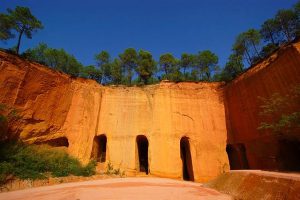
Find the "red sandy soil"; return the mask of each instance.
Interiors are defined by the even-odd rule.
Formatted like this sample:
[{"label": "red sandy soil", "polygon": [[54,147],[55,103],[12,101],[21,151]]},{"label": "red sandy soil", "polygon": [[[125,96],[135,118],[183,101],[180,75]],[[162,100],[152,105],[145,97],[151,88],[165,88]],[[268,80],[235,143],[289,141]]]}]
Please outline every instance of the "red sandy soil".
[{"label": "red sandy soil", "polygon": [[186,200],[229,200],[231,197],[212,189],[205,188],[199,183],[180,181],[162,178],[119,178],[117,179],[113,179],[89,181],[72,183],[63,184],[52,186],[48,186],[4,193],[0,193],[0,200],[54,200],[63,199],[65,200],[70,199],[74,200],[97,199],[105,200],[112,199],[130,200],[134,199],[153,200],[161,200],[159,199],[167,200],[171,199]]}]

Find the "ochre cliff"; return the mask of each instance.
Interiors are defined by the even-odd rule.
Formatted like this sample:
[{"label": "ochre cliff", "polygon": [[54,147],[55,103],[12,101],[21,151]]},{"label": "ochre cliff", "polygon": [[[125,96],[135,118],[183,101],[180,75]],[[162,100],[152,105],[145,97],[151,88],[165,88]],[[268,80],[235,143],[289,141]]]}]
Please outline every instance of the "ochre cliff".
[{"label": "ochre cliff", "polygon": [[299,161],[297,154],[298,143],[291,143],[267,131],[261,131],[257,129],[261,121],[260,110],[261,103],[258,97],[269,97],[276,92],[284,94],[292,87],[300,84],[300,42],[282,47],[269,58],[251,68],[229,83],[183,83],[161,82],[160,84],[142,87],[102,86],[93,81],[79,78],[73,78],[67,75],[50,69],[39,64],[30,62],[4,52],[0,52],[0,103],[16,108],[19,112],[20,120],[10,126],[10,137],[18,138],[24,142],[37,144],[46,143],[56,146],[65,146],[70,154],[80,159],[83,163],[87,163],[90,159],[95,158],[100,162],[110,162],[117,168],[124,169],[127,175],[135,175],[144,170],[155,176],[178,178],[188,177],[189,180],[207,181],[229,170],[228,152],[231,169],[239,169],[248,168],[281,170],[282,161],[278,154],[286,156],[290,162],[294,158]]},{"label": "ochre cliff", "polygon": [[283,165],[294,165],[299,163],[299,147],[300,143],[289,141],[268,131],[258,130],[259,125],[262,121],[261,108],[262,103],[261,98],[269,98],[275,93],[282,95],[286,94],[294,87],[300,85],[300,42],[298,42],[281,48],[267,59],[253,67],[225,86],[225,102],[228,133],[228,141],[229,145],[227,151],[232,151],[233,160],[236,164],[235,168],[265,169],[274,170],[288,170]]},{"label": "ochre cliff", "polygon": [[161,84],[143,87],[104,87],[93,81],[77,78],[72,78],[66,75],[52,70],[35,63],[25,61],[15,56],[0,52],[0,102],[14,107],[19,110],[21,118],[18,123],[11,127],[11,136],[19,137],[22,141],[30,143],[44,143],[55,142],[68,147],[68,152],[85,163],[91,158],[95,136],[104,134],[107,138],[106,161],[110,161],[114,166],[119,167],[129,175],[135,175],[139,170],[139,162],[137,146],[137,135],[145,135],[149,143],[148,152],[149,174],[157,176],[176,178],[182,178],[183,172],[180,143],[181,138],[188,137],[193,176],[195,181],[207,181],[229,169],[228,158],[225,150],[227,136],[223,95],[222,83],[180,83],[162,82]]}]

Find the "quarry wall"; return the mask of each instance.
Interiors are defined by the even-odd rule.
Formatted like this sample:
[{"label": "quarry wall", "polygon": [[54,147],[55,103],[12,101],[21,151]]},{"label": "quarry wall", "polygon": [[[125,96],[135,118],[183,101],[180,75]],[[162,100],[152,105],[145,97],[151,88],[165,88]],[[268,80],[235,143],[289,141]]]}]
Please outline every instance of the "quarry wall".
[{"label": "quarry wall", "polygon": [[66,146],[70,154],[78,158],[85,163],[91,158],[94,144],[95,136],[104,134],[107,139],[106,162],[110,162],[116,167],[126,171],[126,175],[136,175],[139,171],[139,156],[137,144],[137,135],[144,135],[148,141],[148,171],[152,175],[175,178],[183,178],[183,170],[182,151],[180,142],[183,137],[187,137],[189,144],[188,149],[191,159],[189,168],[192,168],[192,179],[198,181],[207,181],[228,170],[229,166],[227,155],[225,150],[227,137],[222,83],[179,83],[163,82],[157,85],[141,87],[104,87],[91,80],[75,79],[37,64],[28,62],[11,55],[1,52],[0,79],[0,102],[14,107],[20,110],[21,119],[10,128],[13,135],[28,143],[49,143]]},{"label": "quarry wall", "polygon": [[[27,143],[41,144],[45,143],[55,146],[64,146],[70,154],[80,159],[83,163],[87,163],[90,159],[97,157],[99,152],[105,153],[105,163],[111,162],[115,167],[125,171],[127,175],[137,175],[143,170],[151,175],[181,179],[188,175],[188,180],[203,181],[208,181],[229,170],[229,162],[226,150],[229,154],[229,159],[235,164],[237,169],[249,168],[254,169],[279,169],[278,153],[280,149],[279,138],[266,131],[260,132],[257,128],[261,120],[259,113],[261,103],[258,97],[268,97],[276,92],[284,94],[293,86],[300,83],[300,57],[299,53],[300,42],[283,47],[269,58],[260,63],[229,83],[175,83],[164,81],[159,84],[142,87],[102,86],[91,80],[71,77],[43,66],[0,51],[0,103],[16,108],[21,118],[10,126],[10,137],[18,138]],[[105,142],[99,142],[99,136],[105,137]],[[146,169],[140,168],[147,159]],[[145,154],[141,159],[140,154]],[[104,143],[105,149],[101,149]],[[231,151],[235,152],[232,156]]]},{"label": "quarry wall", "polygon": [[270,57],[262,62],[251,68],[240,76],[226,85],[225,90],[225,101],[228,136],[228,143],[232,144],[235,152],[233,156],[241,158],[233,159],[236,163],[238,168],[262,169],[279,170],[283,164],[280,156],[287,160],[292,162],[299,161],[299,143],[285,141],[279,136],[265,130],[257,130],[262,121],[261,108],[262,102],[259,97],[268,98],[275,93],[282,95],[286,94],[294,87],[300,84],[300,56],[299,54],[300,46],[299,42],[281,48]]}]

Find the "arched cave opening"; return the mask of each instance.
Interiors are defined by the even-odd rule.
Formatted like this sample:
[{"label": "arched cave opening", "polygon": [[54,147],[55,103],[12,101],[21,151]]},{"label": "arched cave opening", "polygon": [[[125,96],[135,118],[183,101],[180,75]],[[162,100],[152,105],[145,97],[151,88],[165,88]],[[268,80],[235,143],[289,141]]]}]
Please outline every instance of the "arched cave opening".
[{"label": "arched cave opening", "polygon": [[194,177],[193,170],[191,154],[190,149],[189,139],[186,137],[182,137],[180,141],[180,152],[182,163],[182,175],[184,180],[194,181]]},{"label": "arched cave opening", "polygon": [[40,142],[39,142],[34,143],[38,145],[42,144],[46,144],[53,147],[68,147],[69,145],[68,139],[65,137],[58,137],[60,138],[51,139],[46,141]]},{"label": "arched cave opening", "polygon": [[139,169],[140,172],[145,172],[147,175],[149,171],[148,160],[148,147],[149,145],[148,140],[145,135],[140,135],[138,136],[137,136],[136,140],[138,153]]},{"label": "arched cave opening", "polygon": [[230,169],[233,170],[245,169],[249,169],[248,160],[247,161],[246,150],[245,145],[240,143],[241,144],[228,144],[226,147],[226,151],[228,155],[230,165]]},{"label": "arched cave opening", "polygon": [[106,161],[107,142],[107,138],[106,135],[102,134],[103,135],[97,136],[95,137],[93,142],[92,153],[91,158],[97,161],[102,163]]},{"label": "arched cave opening", "polygon": [[295,139],[281,139],[278,141],[279,145],[278,157],[279,169],[281,171],[300,171],[300,141]]}]

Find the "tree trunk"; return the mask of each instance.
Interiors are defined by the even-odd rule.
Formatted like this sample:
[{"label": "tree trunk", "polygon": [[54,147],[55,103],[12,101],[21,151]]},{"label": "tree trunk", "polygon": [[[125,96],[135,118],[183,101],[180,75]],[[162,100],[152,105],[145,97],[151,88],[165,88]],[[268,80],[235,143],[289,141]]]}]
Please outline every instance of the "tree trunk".
[{"label": "tree trunk", "polygon": [[270,27],[269,26],[267,27],[269,34],[270,38],[273,45],[276,45],[275,42],[272,32]]},{"label": "tree trunk", "polygon": [[210,81],[210,72],[206,72],[207,80],[208,81]]},{"label": "tree trunk", "polygon": [[251,41],[252,44],[256,53],[259,58],[260,58],[260,56],[255,44],[253,43],[255,42]]},{"label": "tree trunk", "polygon": [[23,34],[24,30],[22,29],[19,35],[18,40],[17,46],[16,49],[16,53],[19,54],[19,50],[21,41],[21,38]]},{"label": "tree trunk", "polygon": [[247,49],[245,49],[246,54],[248,59],[247,60],[250,65],[252,64],[251,58]]},{"label": "tree trunk", "polygon": [[131,72],[128,76],[129,86],[131,86],[132,77]]},{"label": "tree trunk", "polygon": [[291,39],[290,34],[288,30],[289,29],[285,27],[281,20],[280,21],[280,25],[283,32],[286,37],[288,42],[291,42]]},{"label": "tree trunk", "polygon": [[149,84],[148,83],[148,78],[146,77],[142,77],[144,84],[145,85]]},{"label": "tree trunk", "polygon": [[272,44],[275,45],[276,45],[275,42],[273,35],[271,31],[269,31],[270,36]]}]

